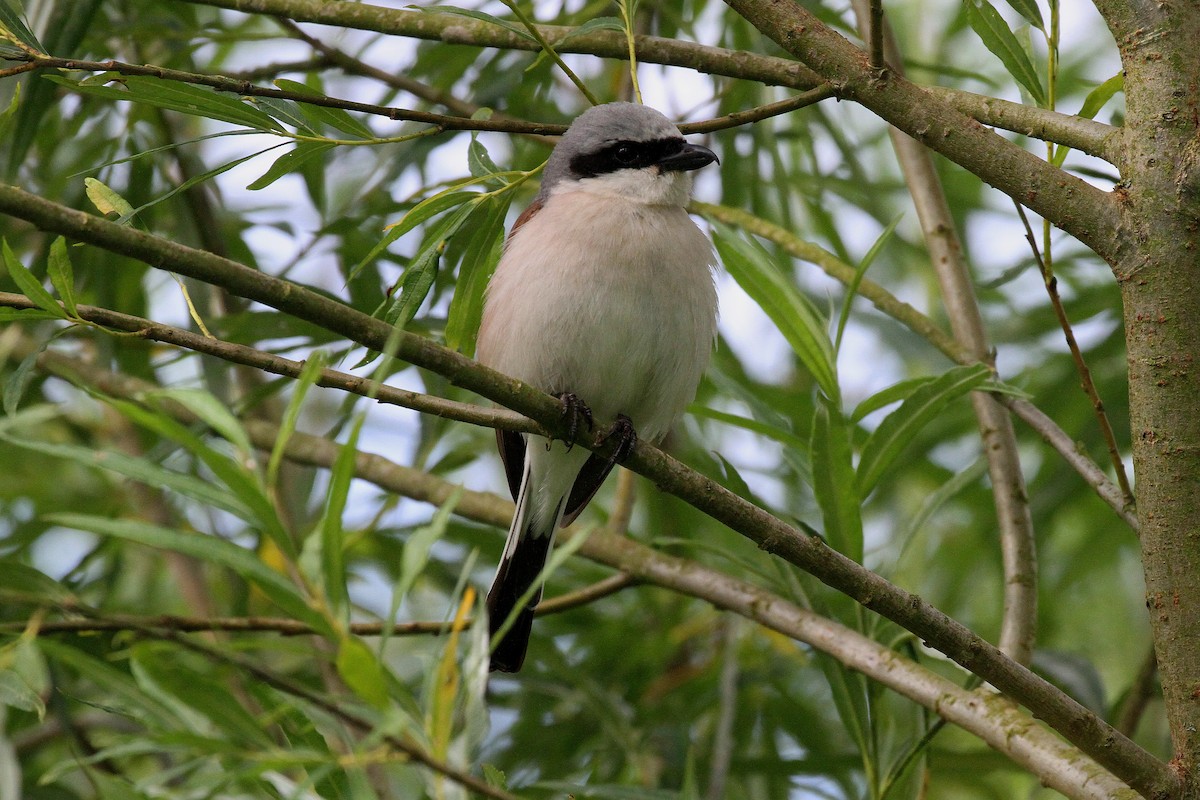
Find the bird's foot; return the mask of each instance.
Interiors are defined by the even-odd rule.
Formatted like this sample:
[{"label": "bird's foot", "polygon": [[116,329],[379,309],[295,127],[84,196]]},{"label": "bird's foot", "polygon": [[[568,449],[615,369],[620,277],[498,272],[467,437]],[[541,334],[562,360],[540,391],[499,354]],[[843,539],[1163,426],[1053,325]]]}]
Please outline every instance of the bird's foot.
[{"label": "bird's foot", "polygon": [[561,415],[567,425],[568,430],[567,445],[568,452],[573,446],[580,428],[581,421],[585,423],[589,432],[594,427],[592,411],[578,396],[571,392],[563,392],[557,396],[562,406]]},{"label": "bird's foot", "polygon": [[596,444],[601,445],[614,438],[618,441],[608,460],[609,467],[623,462],[633,451],[637,445],[638,436],[631,420],[623,414],[618,416],[609,430],[597,437]]}]

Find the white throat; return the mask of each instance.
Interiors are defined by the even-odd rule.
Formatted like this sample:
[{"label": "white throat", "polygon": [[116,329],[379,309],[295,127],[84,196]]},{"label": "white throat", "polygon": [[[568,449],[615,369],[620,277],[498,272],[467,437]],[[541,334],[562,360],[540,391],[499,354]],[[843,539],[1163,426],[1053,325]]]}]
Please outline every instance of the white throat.
[{"label": "white throat", "polygon": [[612,197],[619,197],[629,202],[646,205],[662,205],[684,207],[688,204],[691,190],[691,177],[689,173],[680,171],[660,171],[655,167],[639,169],[628,169],[588,178],[561,181],[551,189],[551,196],[568,192],[583,192]]}]

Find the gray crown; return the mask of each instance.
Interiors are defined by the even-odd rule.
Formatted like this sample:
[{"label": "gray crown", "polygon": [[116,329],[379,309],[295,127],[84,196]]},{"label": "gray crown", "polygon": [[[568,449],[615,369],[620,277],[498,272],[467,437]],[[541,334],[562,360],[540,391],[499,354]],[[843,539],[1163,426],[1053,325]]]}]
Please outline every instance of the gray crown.
[{"label": "gray crown", "polygon": [[592,107],[576,118],[555,148],[545,167],[539,199],[545,199],[555,183],[577,177],[571,169],[571,161],[576,156],[597,152],[617,141],[647,142],[681,136],[678,128],[664,115],[649,106],[625,102],[614,102]]}]

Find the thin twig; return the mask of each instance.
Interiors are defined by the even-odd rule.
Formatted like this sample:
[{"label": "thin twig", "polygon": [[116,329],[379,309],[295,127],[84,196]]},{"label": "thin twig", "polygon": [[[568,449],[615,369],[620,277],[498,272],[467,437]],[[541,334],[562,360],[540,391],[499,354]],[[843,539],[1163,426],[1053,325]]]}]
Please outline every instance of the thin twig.
[{"label": "thin twig", "polygon": [[[91,633],[159,629],[184,632],[272,633],[287,637],[313,635],[318,632],[311,626],[294,619],[270,617],[237,617],[104,614],[90,611],[85,617],[43,621],[35,628],[38,635],[69,633]],[[534,612],[539,617],[565,612],[592,603],[638,584],[638,580],[627,574],[619,573],[574,591],[543,601]],[[441,635],[449,632],[451,623],[440,621],[389,622],[351,622],[346,629],[354,635],[369,637],[386,635],[391,636]],[[44,605],[47,598],[0,592],[6,602]],[[0,633],[19,633],[29,627],[26,621],[0,623]],[[61,602],[55,606],[68,615],[80,613],[82,607],[72,602]],[[468,628],[474,622],[469,617],[463,625]]]},{"label": "thin twig", "polygon": [[884,16],[882,0],[869,0],[869,15],[866,26],[866,33],[868,45],[869,65],[873,70],[880,71],[885,69],[883,24]]},{"label": "thin twig", "polygon": [[[411,121],[429,124],[440,130],[489,131],[545,136],[561,135],[568,128],[566,124],[530,122],[502,114],[494,114],[487,119],[474,119],[467,116],[452,116],[346,100],[322,95],[302,93],[257,86],[249,81],[222,76],[193,73],[150,65],[136,65],[113,60],[97,61],[30,56],[31,60],[22,65],[22,72],[34,69],[54,69],[107,72],[136,76],[147,76],[204,86],[249,97],[265,97],[380,116],[393,120]],[[709,132],[756,122],[792,111],[834,96],[835,92],[829,84],[822,85],[792,98],[710,119],[677,125],[683,134]]]},{"label": "thin twig", "polygon": [[1033,230],[1022,205],[1014,200],[1014,205],[1026,232],[1026,237],[1040,271],[1052,307],[1059,323],[1081,381],[1081,387],[1090,400],[1112,464],[1125,506],[1133,510],[1136,502],[1127,475],[1114,432],[1086,361],[1079,347],[1057,289],[1057,278],[1040,253]]},{"label": "thin twig", "polygon": [[[141,338],[170,344],[278,375],[294,378],[301,376],[305,363],[245,346],[99,307],[79,305],[77,311],[79,318],[101,327],[135,334]],[[394,405],[461,422],[499,429],[546,434],[544,429],[524,416],[508,410],[459,402],[394,387],[330,368],[322,368],[315,382],[319,386],[338,389],[386,404]],[[31,309],[38,307],[24,295],[0,291],[0,307]]]}]

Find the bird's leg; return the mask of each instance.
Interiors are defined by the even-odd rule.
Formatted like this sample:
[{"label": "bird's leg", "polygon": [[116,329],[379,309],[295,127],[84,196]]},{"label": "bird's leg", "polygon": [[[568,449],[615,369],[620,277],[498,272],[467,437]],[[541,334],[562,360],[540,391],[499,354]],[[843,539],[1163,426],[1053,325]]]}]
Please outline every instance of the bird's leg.
[{"label": "bird's leg", "polygon": [[617,439],[617,443],[608,461],[610,467],[622,462],[632,453],[636,445],[638,438],[636,431],[629,417],[619,414],[610,429],[597,437],[596,444],[600,445],[615,437]]},{"label": "bird's leg", "polygon": [[[564,392],[557,395],[562,407],[561,416],[566,422],[568,427],[567,448],[568,452],[573,446],[579,430],[581,420],[585,422],[589,431],[593,429],[593,416],[591,410],[578,396],[571,392]],[[546,448],[549,449],[549,441]]]}]

